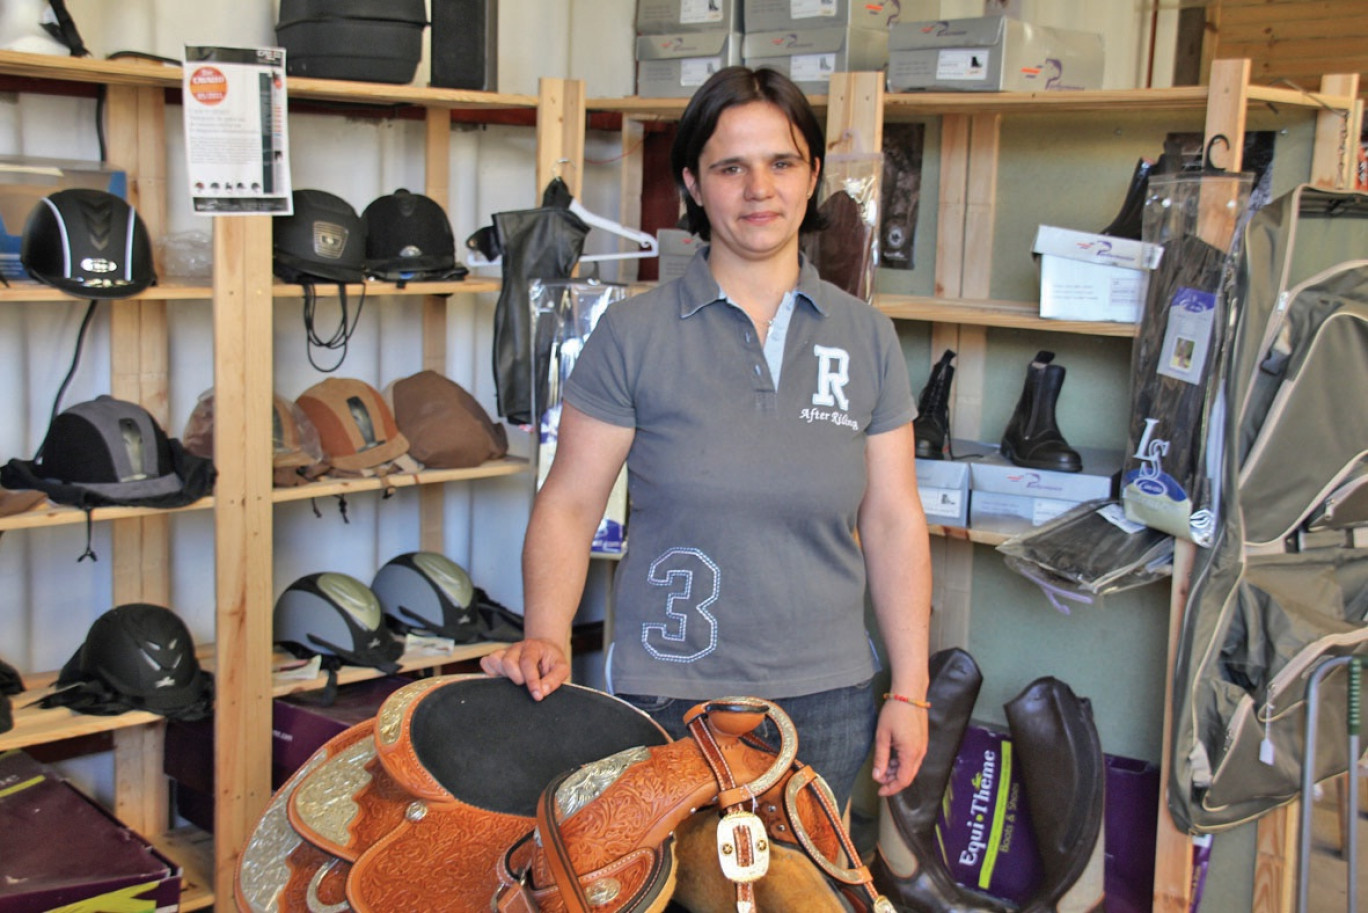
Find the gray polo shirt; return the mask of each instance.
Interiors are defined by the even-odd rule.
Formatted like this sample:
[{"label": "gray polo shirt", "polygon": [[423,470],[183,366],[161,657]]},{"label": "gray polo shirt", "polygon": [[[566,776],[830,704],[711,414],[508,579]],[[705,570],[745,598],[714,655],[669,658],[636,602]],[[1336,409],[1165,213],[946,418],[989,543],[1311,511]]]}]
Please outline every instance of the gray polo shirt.
[{"label": "gray polo shirt", "polygon": [[708,269],[705,247],[679,279],[608,308],[588,339],[564,391],[564,399],[593,418],[637,430],[628,458],[629,546],[616,578],[610,678],[613,691],[695,699],[744,694],[778,699],[847,686],[869,679],[876,667],[863,623],[865,568],[853,531],[866,483],[865,437],[900,427],[916,417],[906,366],[891,319],[819,278],[816,269],[804,260],[788,325],[778,389],[749,317],[722,297]]}]

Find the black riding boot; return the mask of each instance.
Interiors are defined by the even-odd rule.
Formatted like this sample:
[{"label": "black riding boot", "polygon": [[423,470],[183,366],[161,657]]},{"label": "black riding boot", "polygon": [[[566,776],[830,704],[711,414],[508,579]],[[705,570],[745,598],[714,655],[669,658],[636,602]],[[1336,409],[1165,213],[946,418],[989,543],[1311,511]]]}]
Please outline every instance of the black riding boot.
[{"label": "black riding boot", "polygon": [[945,459],[946,446],[949,440],[949,405],[950,389],[955,370],[951,363],[955,355],[954,351],[947,349],[933,368],[927,383],[920,393],[917,418],[913,422],[917,458],[938,460]]},{"label": "black riding boot", "polygon": [[1040,351],[1029,367],[1023,391],[1001,441],[1001,453],[1014,464],[1029,468],[1079,473],[1083,467],[1080,455],[1067,444],[1056,423],[1055,408],[1066,373],[1064,366],[1052,364],[1054,352]]},{"label": "black riding boot", "polygon": [[1154,164],[1142,158],[1136,164],[1126,196],[1116,216],[1108,226],[1102,229],[1100,233],[1109,236],[1137,240],[1141,240],[1142,232],[1142,218],[1148,190],[1149,178],[1154,169]]},{"label": "black riding boot", "polygon": [[959,886],[949,874],[935,836],[936,819],[983,679],[972,657],[961,649],[940,650],[930,661],[928,741],[926,754],[912,784],[888,799],[881,815],[878,850],[870,866],[874,887],[902,913],[1005,913],[1012,908],[1001,901]]}]

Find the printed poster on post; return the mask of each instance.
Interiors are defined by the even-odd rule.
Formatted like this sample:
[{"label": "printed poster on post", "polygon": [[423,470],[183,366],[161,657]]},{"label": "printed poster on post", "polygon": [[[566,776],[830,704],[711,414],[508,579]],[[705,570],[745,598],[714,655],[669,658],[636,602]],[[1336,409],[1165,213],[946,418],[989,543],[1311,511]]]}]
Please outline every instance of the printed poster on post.
[{"label": "printed poster on post", "polygon": [[187,171],[195,213],[292,215],[286,108],[285,51],[279,47],[254,49],[186,46],[183,70],[183,105]]}]

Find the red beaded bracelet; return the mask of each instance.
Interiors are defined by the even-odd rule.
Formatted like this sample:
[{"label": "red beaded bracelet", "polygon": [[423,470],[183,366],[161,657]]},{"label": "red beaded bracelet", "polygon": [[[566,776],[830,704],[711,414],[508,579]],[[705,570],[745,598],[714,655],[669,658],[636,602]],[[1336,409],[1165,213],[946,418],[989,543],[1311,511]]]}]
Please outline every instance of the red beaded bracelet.
[{"label": "red beaded bracelet", "polygon": [[911,698],[904,695],[891,692],[886,692],[883,696],[884,700],[893,700],[911,705],[922,709],[929,710],[932,706],[929,701]]}]

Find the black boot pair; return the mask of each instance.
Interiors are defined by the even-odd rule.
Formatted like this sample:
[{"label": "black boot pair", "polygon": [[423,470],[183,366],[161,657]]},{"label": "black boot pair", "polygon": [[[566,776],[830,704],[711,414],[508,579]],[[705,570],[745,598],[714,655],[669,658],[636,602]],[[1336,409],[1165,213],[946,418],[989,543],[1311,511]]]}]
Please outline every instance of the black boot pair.
[{"label": "black boot pair", "polygon": [[[1053,913],[1061,909],[1097,911],[1102,909],[1104,759],[1089,703],[1057,679],[1046,677],[1035,680],[1005,707],[1044,876],[1037,890],[1019,909],[1033,913]],[[936,838],[937,817],[983,678],[970,654],[953,648],[936,653],[930,664],[928,749],[919,771],[910,786],[888,799],[881,822],[878,850],[870,867],[876,888],[901,913],[1008,913],[1018,908],[1006,901],[959,885],[950,875]]]},{"label": "black boot pair", "polygon": [[[1079,473],[1083,467],[1080,455],[1070,447],[1057,426],[1055,408],[1066,372],[1063,366],[1053,364],[1054,353],[1041,350],[1029,366],[1023,391],[1001,441],[1001,451],[1013,464],[1029,468]],[[949,407],[950,389],[955,370],[951,363],[956,353],[947,349],[933,368],[931,375],[919,398],[918,416],[913,422],[917,459],[946,459],[949,441]]]}]

